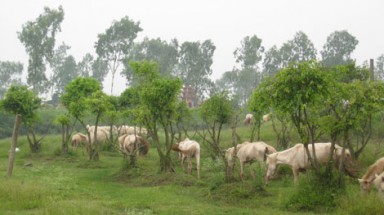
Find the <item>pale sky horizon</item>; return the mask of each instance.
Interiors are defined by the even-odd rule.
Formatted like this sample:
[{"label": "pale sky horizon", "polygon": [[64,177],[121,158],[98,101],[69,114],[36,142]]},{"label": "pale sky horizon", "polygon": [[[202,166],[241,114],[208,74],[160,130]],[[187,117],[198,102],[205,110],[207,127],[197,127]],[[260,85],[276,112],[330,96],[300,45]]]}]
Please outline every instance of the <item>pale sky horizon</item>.
[{"label": "pale sky horizon", "polygon": [[[168,41],[175,38],[181,43],[187,41],[202,41],[210,39],[216,47],[212,67],[213,73],[211,77],[214,80],[220,78],[223,73],[231,70],[236,65],[233,53],[235,49],[241,46],[241,41],[244,37],[255,35],[262,40],[262,45],[267,50],[274,45],[279,47],[285,42],[292,39],[297,31],[303,31],[314,44],[319,54],[328,36],[335,31],[346,30],[360,41],[351,57],[356,59],[358,65],[370,59],[375,59],[384,53],[384,30],[381,26],[380,21],[384,20],[384,1],[380,0],[365,1],[361,0],[272,0],[267,1],[247,0],[232,0],[216,1],[196,0],[192,1],[180,0],[142,0],[138,1],[126,0],[97,0],[93,1],[77,0],[15,0],[9,1],[1,0],[0,5],[0,61],[11,61],[24,63],[24,74],[27,68],[28,56],[23,46],[17,37],[17,32],[22,31],[22,25],[37,18],[42,13],[45,6],[56,9],[61,5],[65,13],[61,28],[56,38],[56,47],[64,42],[72,48],[67,52],[74,56],[78,63],[87,52],[95,55],[94,45],[97,40],[97,35],[104,32],[111,25],[113,20],[119,20],[125,16],[136,22],[140,22],[140,26],[143,30],[135,41],[140,42],[144,37],[157,38]],[[114,94],[118,94],[126,88],[124,79],[115,79],[115,85]],[[104,91],[110,94],[110,79],[104,82]]]}]

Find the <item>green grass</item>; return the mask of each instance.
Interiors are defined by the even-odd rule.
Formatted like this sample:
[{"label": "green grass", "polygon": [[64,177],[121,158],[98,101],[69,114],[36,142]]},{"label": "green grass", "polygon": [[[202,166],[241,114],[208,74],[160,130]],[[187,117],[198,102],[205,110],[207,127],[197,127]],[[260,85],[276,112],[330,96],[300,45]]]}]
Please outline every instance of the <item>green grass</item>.
[{"label": "green grass", "polygon": [[[182,171],[177,156],[173,154],[176,169],[176,173],[159,173],[159,160],[156,149],[152,146],[147,156],[139,158],[136,169],[123,170],[123,157],[116,152],[101,151],[100,156],[100,161],[90,162],[82,149],[76,149],[70,148],[70,156],[59,156],[61,141],[59,136],[47,136],[44,140],[41,153],[31,154],[25,137],[19,138],[19,146],[21,150],[17,154],[12,178],[0,177],[0,214],[171,214],[316,214],[311,212],[289,212],[284,207],[288,197],[296,191],[290,171],[286,167],[280,168],[281,176],[276,180],[272,180],[267,188],[262,185],[262,175],[264,170],[262,165],[253,165],[258,176],[255,181],[250,178],[248,165],[244,182],[239,180],[238,164],[236,165],[235,180],[230,183],[224,183],[224,177],[223,164],[219,161],[214,161],[209,158],[207,153],[202,152],[201,169],[201,180],[196,179],[196,171],[190,176]],[[348,208],[352,208],[350,212],[359,212],[366,208],[376,212],[384,209],[374,207],[380,200],[374,197],[367,199],[361,199],[358,187],[357,180],[347,180],[347,186],[348,196],[341,198],[340,203],[334,211],[335,214],[340,214]],[[0,172],[6,173],[10,143],[10,139],[0,140]],[[262,139],[275,146],[272,129],[262,130]],[[221,144],[230,146],[230,132],[224,132]],[[238,132],[245,140],[250,132],[250,128],[241,127]],[[358,200],[370,202],[357,204]],[[307,176],[302,174],[301,178]]]}]

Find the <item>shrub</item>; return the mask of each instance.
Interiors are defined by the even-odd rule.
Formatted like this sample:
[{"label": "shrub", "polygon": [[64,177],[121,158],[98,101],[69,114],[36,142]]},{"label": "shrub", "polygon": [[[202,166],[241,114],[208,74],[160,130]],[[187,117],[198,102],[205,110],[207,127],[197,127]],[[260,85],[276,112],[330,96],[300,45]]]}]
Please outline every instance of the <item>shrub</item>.
[{"label": "shrub", "polygon": [[353,192],[349,192],[345,197],[341,198],[339,206],[337,210],[336,209],[336,214],[362,215],[380,214],[384,214],[384,199],[381,199],[377,193],[378,192],[373,192],[364,195],[357,191]]},{"label": "shrub", "polygon": [[323,170],[320,170],[320,175],[316,175],[313,171],[308,171],[306,176],[299,181],[299,185],[296,190],[287,200],[288,201],[284,203],[284,207],[289,210],[294,212],[303,211],[324,212],[328,212],[333,211],[336,206],[337,199],[344,193],[346,187],[340,186],[339,179],[339,175],[336,173],[333,174],[334,176],[330,178],[329,175],[325,174]]}]

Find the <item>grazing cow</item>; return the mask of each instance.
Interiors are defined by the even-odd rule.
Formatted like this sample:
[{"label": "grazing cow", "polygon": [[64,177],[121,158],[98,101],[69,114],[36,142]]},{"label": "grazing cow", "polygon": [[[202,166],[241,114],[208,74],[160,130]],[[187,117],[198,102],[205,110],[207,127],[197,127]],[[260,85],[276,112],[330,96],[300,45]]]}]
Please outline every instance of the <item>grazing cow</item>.
[{"label": "grazing cow", "polygon": [[192,158],[194,157],[196,158],[196,162],[197,176],[200,180],[200,144],[195,141],[187,138],[183,141],[172,145],[172,150],[179,152],[183,153],[182,154],[181,164],[184,171],[184,161],[186,157],[188,160],[188,174],[191,175],[192,167]]},{"label": "grazing cow", "polygon": [[147,141],[145,139],[138,135],[129,134],[125,134],[121,136],[118,139],[121,151],[126,154],[129,154],[134,153],[135,147],[135,142],[138,155],[145,155],[148,153],[149,149],[149,145]]},{"label": "grazing cow", "polygon": [[271,114],[266,114],[265,116],[264,114],[262,118],[264,123],[268,122],[270,120],[271,116]]},{"label": "grazing cow", "polygon": [[[303,144],[296,144],[296,145],[286,150],[268,155],[266,160],[267,166],[267,172],[265,178],[265,183],[268,184],[268,180],[275,174],[276,169],[279,164],[287,164],[291,166],[294,178],[294,183],[297,184],[298,178],[298,174],[300,170],[306,169],[312,165],[308,157]],[[331,143],[315,143],[315,148],[316,156],[318,164],[322,165],[329,161],[331,153]],[[335,144],[334,159],[339,160],[342,153],[342,147]],[[308,144],[308,148],[311,156],[313,156],[312,151],[312,144]],[[347,158],[350,154],[349,150],[345,149],[345,158]]]},{"label": "grazing cow", "polygon": [[77,133],[73,135],[72,138],[71,143],[73,147],[75,147],[79,146],[80,143],[83,143],[88,144],[88,136],[81,133]]},{"label": "grazing cow", "polygon": [[[250,169],[252,178],[255,178],[254,172],[252,166],[251,166],[254,161],[264,162],[267,154],[276,152],[275,148],[265,143],[266,142],[245,142],[236,146],[236,152],[237,150],[236,157],[239,159],[240,163],[240,169],[241,167],[240,175],[241,179],[244,179],[244,167],[246,163],[250,163],[251,169]],[[232,172],[235,162],[235,147],[230,147],[232,148],[227,149],[225,153],[225,155],[227,159],[230,170]]]},{"label": "grazing cow", "polygon": [[[100,130],[102,130],[108,133],[109,134],[111,129],[111,127],[109,126],[98,126],[97,128],[98,132]],[[86,127],[88,131],[92,134],[95,130],[95,126],[93,126],[87,125]],[[117,134],[118,130],[116,126],[112,126],[112,132],[113,134]],[[111,135],[107,135],[109,136]]]},{"label": "grazing cow", "polygon": [[253,119],[253,114],[249,113],[250,114],[246,114],[246,116],[243,122],[244,122],[244,125],[250,125]]},{"label": "grazing cow", "polygon": [[[98,142],[101,143],[106,142],[110,137],[110,132],[102,128],[100,130],[98,127],[96,135],[97,139]],[[91,144],[94,144],[95,140],[94,130],[90,130],[89,133],[90,131],[91,142],[90,140]]]},{"label": "grazing cow", "polygon": [[123,125],[121,126],[117,129],[119,133],[120,136],[126,134],[135,134],[135,133],[139,135],[147,136],[148,134],[148,132],[146,128],[140,127],[131,126],[125,125]]},{"label": "grazing cow", "polygon": [[90,146],[88,136],[79,132],[79,133],[74,134],[72,137],[71,143],[73,147],[77,147],[82,143],[84,143],[86,150],[86,152],[89,152],[90,150]]},{"label": "grazing cow", "polygon": [[368,168],[367,172],[363,175],[361,179],[358,179],[360,186],[362,192],[369,192],[370,190],[376,174],[382,174],[380,173],[384,172],[384,157],[383,157],[379,159]]},{"label": "grazing cow", "polygon": [[377,189],[380,196],[384,198],[384,172],[380,173],[382,174],[375,174],[375,178],[373,182],[373,183]]}]

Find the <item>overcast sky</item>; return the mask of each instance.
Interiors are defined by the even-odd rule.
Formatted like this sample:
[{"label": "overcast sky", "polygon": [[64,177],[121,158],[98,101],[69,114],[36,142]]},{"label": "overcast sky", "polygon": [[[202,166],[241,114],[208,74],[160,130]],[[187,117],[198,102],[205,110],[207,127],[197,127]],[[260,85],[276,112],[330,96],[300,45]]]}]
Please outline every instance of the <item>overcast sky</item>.
[{"label": "overcast sky", "polygon": [[[104,32],[111,25],[113,20],[119,20],[125,16],[129,16],[131,20],[140,22],[140,26],[143,30],[136,41],[141,41],[143,37],[158,38],[169,41],[175,37],[181,43],[185,41],[203,41],[210,38],[216,47],[214,58],[212,79],[220,78],[223,72],[231,70],[235,65],[233,51],[240,46],[240,42],[244,37],[255,35],[262,39],[262,45],[267,49],[274,45],[280,46],[285,42],[292,39],[297,31],[303,31],[314,44],[319,53],[326,41],[327,36],[337,30],[346,30],[358,39],[359,43],[352,56],[359,64],[371,58],[376,59],[379,55],[384,54],[384,0],[378,0],[234,0],[224,0],[220,1],[206,0],[196,0],[190,1],[180,0],[47,0],[0,0],[0,61],[15,61],[23,63],[26,71],[28,57],[23,46],[17,37],[17,32],[21,31],[23,24],[36,19],[43,11],[44,6],[57,9],[61,4],[65,14],[61,32],[57,34],[56,46],[64,42],[71,47],[69,52],[79,62],[86,53],[94,54],[94,45],[97,39],[97,35]],[[116,80],[114,94],[119,94],[125,87],[125,81]],[[106,92],[110,92],[109,83],[104,84]]]}]

